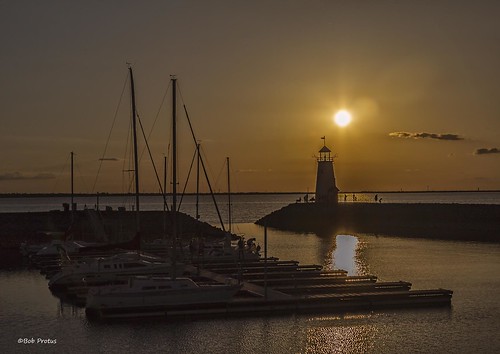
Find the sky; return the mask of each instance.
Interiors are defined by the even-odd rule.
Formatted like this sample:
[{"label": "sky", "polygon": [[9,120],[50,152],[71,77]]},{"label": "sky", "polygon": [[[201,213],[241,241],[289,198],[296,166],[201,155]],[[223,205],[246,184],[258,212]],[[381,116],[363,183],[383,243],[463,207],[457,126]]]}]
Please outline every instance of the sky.
[{"label": "sky", "polygon": [[[144,1],[119,0],[97,1],[27,1],[0,0],[0,193],[62,193],[70,191],[70,151],[75,153],[75,192],[130,192],[129,156],[130,99],[127,62],[133,66],[138,111],[161,180],[164,155],[168,155],[171,132],[170,75],[176,74],[179,89],[179,188],[183,188],[195,148],[181,106],[186,105],[215,190],[226,190],[225,160],[230,156],[231,188],[233,192],[266,192],[315,191],[316,157],[324,141],[336,156],[334,161],[337,184],[341,191],[457,190],[500,189],[500,29],[498,1],[298,1],[294,0]],[[144,143],[140,138],[140,162],[141,191],[154,193],[159,189]],[[353,121],[343,128],[333,122],[334,113],[341,109],[349,110]],[[189,180],[188,191],[194,191],[194,171]]]}]

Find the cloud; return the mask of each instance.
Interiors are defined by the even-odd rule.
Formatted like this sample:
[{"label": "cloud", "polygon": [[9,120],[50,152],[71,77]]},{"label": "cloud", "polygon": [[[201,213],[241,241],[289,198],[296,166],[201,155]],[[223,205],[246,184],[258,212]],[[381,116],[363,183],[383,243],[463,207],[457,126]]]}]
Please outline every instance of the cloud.
[{"label": "cloud", "polygon": [[102,161],[119,161],[119,159],[114,157],[109,157],[111,158],[100,158],[97,160]]},{"label": "cloud", "polygon": [[445,140],[452,141],[464,140],[464,138],[456,134],[449,134],[451,133],[443,134],[431,133],[423,132],[419,133],[407,132],[392,132],[388,135],[392,137],[402,138],[425,139]]},{"label": "cloud", "polygon": [[34,175],[24,175],[23,173],[17,172],[11,172],[13,173],[8,173],[0,174],[0,181],[4,181],[23,180],[40,180],[53,179],[56,177],[51,173],[41,173]]},{"label": "cloud", "polygon": [[500,153],[500,149],[498,148],[480,148],[476,150],[474,154],[477,155],[495,154],[496,154]]}]

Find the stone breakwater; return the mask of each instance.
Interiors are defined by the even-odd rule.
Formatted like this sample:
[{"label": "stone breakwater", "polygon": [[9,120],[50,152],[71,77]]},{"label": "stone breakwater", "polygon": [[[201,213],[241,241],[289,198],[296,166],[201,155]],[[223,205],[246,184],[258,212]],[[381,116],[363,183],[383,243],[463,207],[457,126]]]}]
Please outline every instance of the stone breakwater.
[{"label": "stone breakwater", "polygon": [[[80,210],[75,213],[73,224],[70,211],[33,212],[15,213],[0,213],[0,249],[18,249],[22,242],[37,243],[47,242],[51,238],[46,234],[57,233],[62,234],[71,228],[74,240],[97,241],[104,241],[100,235],[106,234],[109,242],[115,243],[130,240],[135,236],[136,228],[136,213],[132,211],[106,211],[96,212],[92,210]],[[141,237],[148,241],[164,238],[164,224],[168,235],[171,231],[171,214],[160,211],[141,211],[140,215],[141,231]],[[198,221],[190,216],[182,213],[178,213],[178,232],[187,238],[202,233],[206,236],[214,235],[220,235],[221,230],[203,222]]]},{"label": "stone breakwater", "polygon": [[362,203],[341,203],[337,205],[328,206],[312,203],[291,204],[260,219],[255,223],[278,229],[299,232],[313,232],[319,235],[329,235],[334,232],[345,233],[365,233],[405,237],[429,238],[434,239],[492,242],[500,242],[500,205],[440,204],[390,204]]}]

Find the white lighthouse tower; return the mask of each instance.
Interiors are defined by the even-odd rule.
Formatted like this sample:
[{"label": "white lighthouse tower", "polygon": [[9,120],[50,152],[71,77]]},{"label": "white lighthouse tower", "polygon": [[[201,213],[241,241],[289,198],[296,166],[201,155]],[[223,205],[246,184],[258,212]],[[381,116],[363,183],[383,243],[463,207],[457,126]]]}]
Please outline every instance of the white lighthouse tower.
[{"label": "white lighthouse tower", "polygon": [[339,189],[337,188],[336,183],[333,165],[333,158],[331,155],[331,151],[326,145],[326,141],[325,137],[321,137],[324,141],[324,146],[320,149],[317,161],[318,164],[317,173],[315,199],[316,203],[331,204],[336,204],[338,201],[338,193]]}]

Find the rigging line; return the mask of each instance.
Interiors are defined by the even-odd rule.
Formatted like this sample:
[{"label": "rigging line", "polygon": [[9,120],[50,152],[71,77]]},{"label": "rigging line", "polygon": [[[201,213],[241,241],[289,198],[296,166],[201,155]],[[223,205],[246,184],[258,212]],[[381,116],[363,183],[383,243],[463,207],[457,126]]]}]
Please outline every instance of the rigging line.
[{"label": "rigging line", "polygon": [[180,209],[187,186],[191,174],[195,159],[197,155],[197,150],[195,150],[191,163],[188,174],[186,180],[181,196],[179,203],[178,210],[180,210]]},{"label": "rigging line", "polygon": [[155,119],[148,135],[148,139],[149,139],[153,131],[160,114],[168,93],[168,92],[170,88],[171,82],[169,79],[169,83],[166,90],[165,89],[165,94],[163,95],[161,103],[157,113],[155,117]]},{"label": "rigging line", "polygon": [[[208,159],[207,154],[205,151],[204,146],[201,146],[200,144],[200,153],[204,158],[207,164],[208,175],[213,179],[213,176],[215,176],[214,170]],[[219,175],[215,183],[214,189],[215,188],[216,189],[217,188],[218,180],[220,177],[220,173]],[[222,166],[221,171],[222,174],[222,170],[224,166]],[[220,188],[219,186],[219,190],[220,192]]]},{"label": "rigging line", "polygon": [[[164,201],[168,206],[167,199],[168,189],[166,181],[167,181],[167,176],[168,172],[167,170],[163,172],[166,174],[164,175],[165,179],[164,178],[165,183],[163,186],[163,191]],[[170,166],[168,164],[170,163],[169,159],[170,155],[170,142],[167,147],[167,154],[165,155],[167,160],[167,165],[166,167],[170,168]],[[168,207],[165,209],[168,210]]]},{"label": "rigging line", "polygon": [[239,193],[236,191],[240,191],[241,189],[239,183],[239,179],[237,178],[232,177],[235,176],[237,177],[238,169],[234,169],[233,167],[234,163],[231,163],[230,169],[231,179],[231,185],[235,187],[231,188],[234,189],[234,193]]},{"label": "rigging line", "polygon": [[77,163],[76,162],[75,166],[79,174],[80,180],[85,190],[88,192],[88,187],[86,183],[80,168],[80,165]]},{"label": "rigging line", "polygon": [[200,156],[200,161],[203,169],[207,184],[209,188],[212,199],[217,212],[220,224],[223,231],[226,231],[219,208],[218,207],[213,191],[205,166],[204,161],[201,155]]},{"label": "rigging line", "polygon": [[183,105],[183,107],[188,123],[189,127],[193,140],[195,147],[196,149],[199,141],[196,138],[192,124],[188,113],[186,104],[184,102],[181,89],[180,90],[180,85],[181,84],[177,83],[177,88],[179,93],[180,99]]},{"label": "rigging line", "polygon": [[[171,85],[171,81],[169,81],[169,83],[166,89],[161,101],[160,106],[156,115],[152,126],[148,134],[147,139],[149,140],[153,132],[155,126],[160,115],[162,107],[163,107],[165,101]],[[146,149],[146,147],[144,147],[141,152],[140,158],[141,160],[143,156]]]},{"label": "rigging line", "polygon": [[180,86],[180,83],[177,83],[177,85],[176,83],[177,89],[179,93],[180,99],[183,105],[184,106],[185,106],[182,93]]},{"label": "rigging line", "polygon": [[[62,168],[57,177],[59,177],[60,177],[65,170],[67,166],[68,160],[70,159],[70,155],[68,155],[64,163]],[[57,185],[59,181],[59,179],[57,178],[56,177],[53,188],[53,192],[55,192]]]},{"label": "rigging line", "polygon": [[191,120],[190,120],[186,105],[184,103],[183,106],[187,119],[192,136],[195,147],[197,144],[197,140],[195,135],[194,130],[191,123]]},{"label": "rigging line", "polygon": [[[216,179],[215,184],[216,189],[219,185],[219,182],[225,166],[226,166],[226,159],[225,159],[223,164]],[[209,168],[210,170],[210,166],[209,164]],[[220,188],[219,186],[219,190],[220,192]]]},{"label": "rigging line", "polygon": [[165,206],[167,211],[169,210],[162,184],[159,177],[151,152],[148,141],[147,141],[145,133],[143,128],[142,121],[138,113],[136,111],[136,113],[141,131],[145,140],[145,144],[153,167],[158,184],[159,185],[162,196],[163,197],[164,205]]},{"label": "rigging line", "polygon": [[[126,143],[124,153],[122,168],[122,193],[128,192],[129,194],[132,189],[133,178],[128,173],[127,175],[129,179],[128,181],[125,181],[125,172],[133,172],[131,157],[132,155],[133,146],[134,145],[130,144],[133,138],[132,118],[129,122]],[[128,161],[128,166],[126,167],[125,165]],[[127,186],[125,182],[128,182],[128,186]]]},{"label": "rigging line", "polygon": [[105,147],[98,169],[97,175],[92,188],[92,192],[94,192],[102,165],[103,160],[107,151],[108,146],[115,123],[118,115],[119,107],[121,106],[121,102],[123,98],[126,87],[127,84],[129,79],[128,76],[128,72],[125,80],[122,90],[117,107],[116,108],[113,120],[110,131],[109,132],[105,146]]},{"label": "rigging line", "polygon": [[[156,124],[161,112],[163,106],[165,101],[171,85],[171,81],[169,79],[169,83],[162,98],[159,108],[156,115],[152,126],[147,136],[148,141],[149,140],[152,134]],[[146,148],[144,147],[141,152],[140,160],[143,156]]]},{"label": "rigging line", "polygon": [[[201,155],[200,156],[200,161],[203,169],[207,184],[209,188],[212,199],[218,215],[219,221],[224,232],[225,231],[226,231],[216,200],[213,191],[205,166],[204,161]],[[197,141],[192,126],[187,109],[186,105],[183,105],[184,110],[186,115],[195,146],[197,146]]]}]

